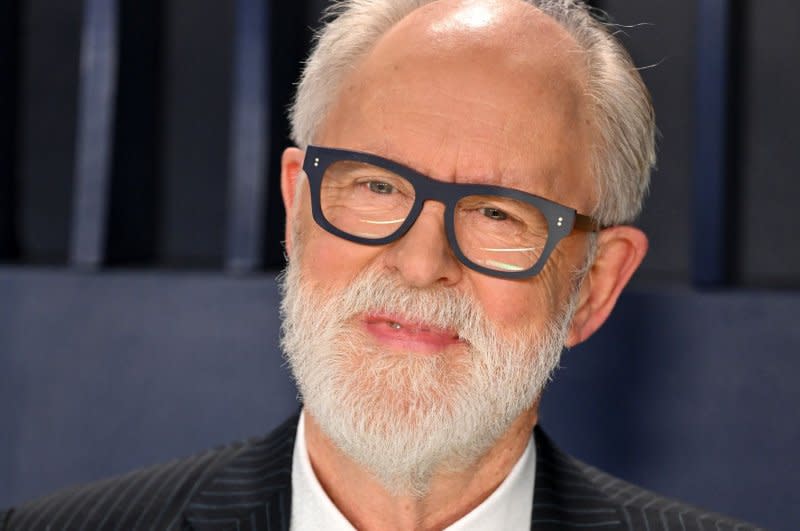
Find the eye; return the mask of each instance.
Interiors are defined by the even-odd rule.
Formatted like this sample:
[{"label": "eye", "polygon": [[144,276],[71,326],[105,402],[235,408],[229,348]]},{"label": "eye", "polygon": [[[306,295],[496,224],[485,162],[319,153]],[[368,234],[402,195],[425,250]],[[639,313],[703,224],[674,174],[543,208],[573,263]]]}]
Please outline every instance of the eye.
[{"label": "eye", "polygon": [[485,216],[493,220],[500,221],[506,220],[508,216],[505,212],[499,209],[491,207],[485,207],[480,209],[481,213]]},{"label": "eye", "polygon": [[390,194],[395,191],[395,187],[389,183],[378,181],[371,181],[367,183],[367,185],[370,191],[379,194]]}]

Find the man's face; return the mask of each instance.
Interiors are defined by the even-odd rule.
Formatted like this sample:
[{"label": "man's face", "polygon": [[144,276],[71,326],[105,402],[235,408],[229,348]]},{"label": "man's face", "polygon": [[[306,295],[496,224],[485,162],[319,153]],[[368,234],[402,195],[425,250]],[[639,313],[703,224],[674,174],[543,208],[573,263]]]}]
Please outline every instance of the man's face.
[{"label": "man's face", "polygon": [[[475,182],[516,188],[563,203],[583,213],[592,210],[594,194],[590,176],[590,114],[584,109],[582,56],[564,30],[542,15],[526,24],[527,43],[514,33],[515,24],[488,42],[476,42],[476,33],[494,34],[494,28],[472,27],[469,22],[481,21],[481,11],[469,6],[423,28],[403,30],[416,24],[410,17],[425,18],[418,10],[380,41],[374,51],[348,76],[315,144],[370,152],[401,162],[429,176],[448,182]],[[532,323],[544,325],[571,291],[570,272],[584,259],[585,237],[572,237],[559,244],[541,275],[526,281],[511,281],[494,278],[463,268],[450,252],[443,228],[443,204],[428,203],[410,233],[392,246],[373,247],[354,244],[328,234],[312,222],[306,186],[299,200],[304,234],[302,266],[308,278],[328,288],[345,286],[360,272],[372,266],[398,272],[411,286],[445,285],[474,297],[497,326],[510,331]],[[502,24],[502,12],[493,23]]]},{"label": "man's face", "polygon": [[[376,393],[357,403],[364,415],[351,425],[361,434],[331,436],[341,447],[369,433],[386,435],[391,417],[403,432],[425,427],[419,438],[433,438],[434,423],[451,432],[463,418],[447,424],[446,417],[515,416],[532,407],[565,339],[568,301],[575,288],[574,272],[585,261],[586,239],[573,236],[559,243],[541,274],[523,281],[494,278],[466,268],[453,255],[444,232],[443,205],[429,202],[408,234],[390,245],[373,247],[352,243],[325,232],[312,220],[307,183],[301,183],[289,223],[291,268],[285,310],[292,331],[286,347],[308,409],[317,417],[326,415],[309,397],[325,382],[308,383],[305,375],[326,370],[312,361],[335,366],[325,377],[337,383],[325,396],[337,393],[341,416],[359,415],[344,405],[352,395]],[[520,189],[586,212],[592,209],[594,193],[590,178],[590,117],[585,109],[581,54],[564,30],[528,6],[482,8],[475,2],[455,10],[444,1],[416,11],[391,30],[348,76],[314,144],[370,152],[402,163],[435,179],[448,182],[489,184]],[[316,330],[297,337],[299,320],[312,326],[311,305],[321,327],[329,324],[324,343],[314,343]],[[503,425],[480,427],[482,419],[470,428],[497,437]],[[472,400],[492,406],[476,404],[474,410],[458,409],[455,402]],[[375,305],[363,303],[370,285],[376,285]],[[304,341],[315,349],[297,355]],[[524,8],[524,22],[515,11]],[[378,409],[395,415],[380,416]]]}]

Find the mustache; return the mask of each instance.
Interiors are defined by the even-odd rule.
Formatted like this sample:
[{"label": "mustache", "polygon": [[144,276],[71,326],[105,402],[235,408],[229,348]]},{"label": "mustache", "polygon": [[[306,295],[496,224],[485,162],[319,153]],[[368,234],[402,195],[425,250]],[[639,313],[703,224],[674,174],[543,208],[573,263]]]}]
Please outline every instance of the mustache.
[{"label": "mustache", "polygon": [[282,283],[284,291],[289,283],[293,283],[310,298],[312,293],[318,294],[314,299],[327,301],[327,309],[337,314],[341,323],[348,322],[364,314],[387,314],[398,315],[436,328],[452,330],[458,333],[459,337],[467,342],[478,333],[490,333],[491,328],[480,304],[467,294],[452,288],[442,287],[415,288],[407,285],[395,274],[372,267],[361,273],[344,289],[336,290],[324,285],[313,286],[310,280],[304,279],[299,267],[288,267]]}]

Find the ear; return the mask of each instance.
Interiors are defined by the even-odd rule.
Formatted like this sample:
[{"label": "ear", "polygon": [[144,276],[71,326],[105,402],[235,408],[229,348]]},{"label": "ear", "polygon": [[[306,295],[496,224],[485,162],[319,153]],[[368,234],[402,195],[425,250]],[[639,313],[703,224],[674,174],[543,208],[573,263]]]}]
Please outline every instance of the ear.
[{"label": "ear", "polygon": [[297,180],[302,168],[304,153],[301,149],[294,147],[289,147],[284,150],[281,161],[281,191],[286,214],[285,244],[287,253],[291,253],[291,244],[292,224],[294,220],[293,212],[296,207],[295,203],[296,199],[295,195]]},{"label": "ear", "polygon": [[571,323],[566,343],[566,347],[572,347],[588,339],[605,321],[613,309],[620,294],[642,261],[647,251],[648,243],[646,235],[639,229],[629,226],[615,226],[601,231],[598,236],[596,257],[582,285],[578,307]]}]

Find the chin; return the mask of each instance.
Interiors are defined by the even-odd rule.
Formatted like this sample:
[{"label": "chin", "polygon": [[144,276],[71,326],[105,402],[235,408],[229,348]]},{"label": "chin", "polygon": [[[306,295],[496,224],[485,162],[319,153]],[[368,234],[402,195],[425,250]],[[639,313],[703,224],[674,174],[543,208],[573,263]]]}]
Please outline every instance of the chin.
[{"label": "chin", "polygon": [[[568,319],[558,320],[543,331],[519,330],[514,334],[501,334],[482,313],[478,304],[451,290],[418,291],[375,272],[357,279],[341,293],[333,294],[312,289],[290,266],[284,282],[282,345],[306,408],[329,440],[351,459],[370,471],[391,493],[422,494],[435,471],[462,470],[478,461],[537,399],[558,360]],[[417,350],[387,349],[361,326],[357,316],[387,310],[456,332],[461,341],[437,353],[421,355]]]}]

